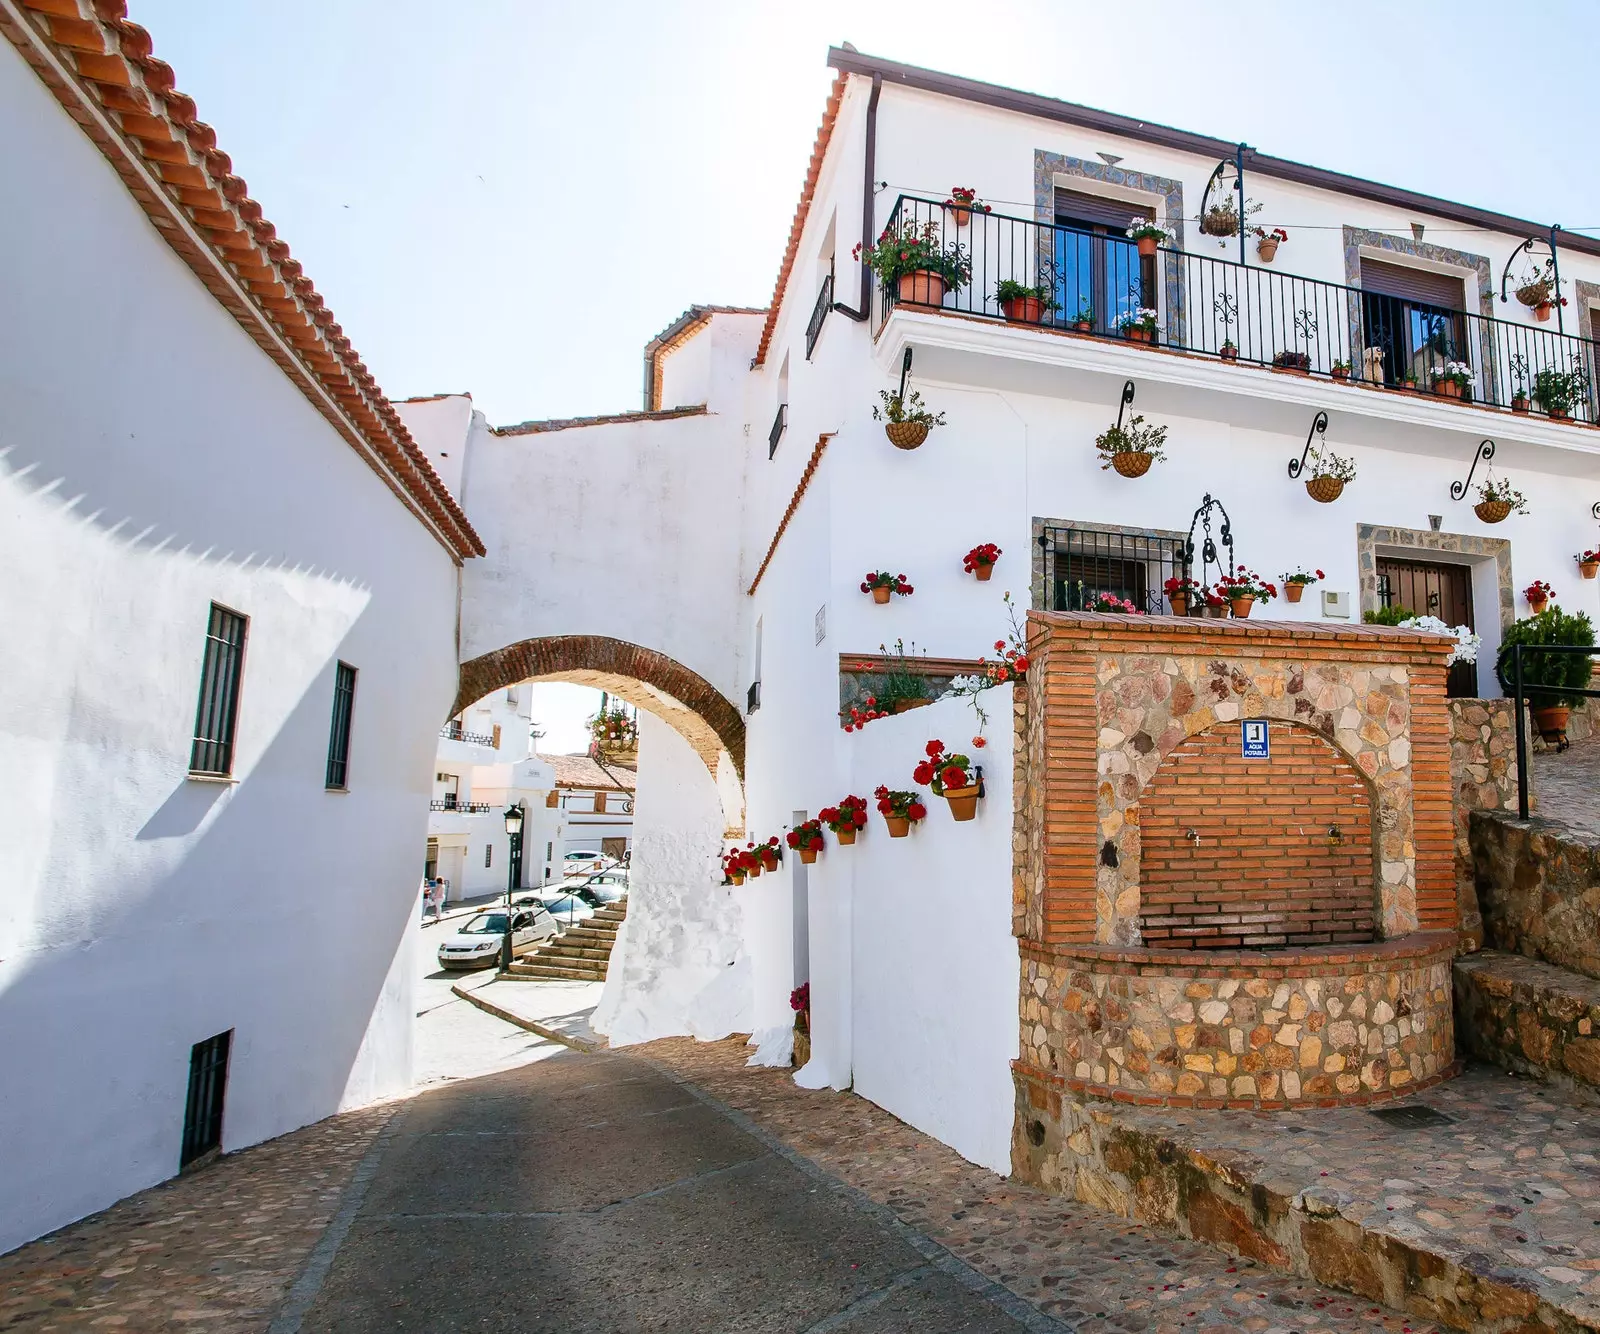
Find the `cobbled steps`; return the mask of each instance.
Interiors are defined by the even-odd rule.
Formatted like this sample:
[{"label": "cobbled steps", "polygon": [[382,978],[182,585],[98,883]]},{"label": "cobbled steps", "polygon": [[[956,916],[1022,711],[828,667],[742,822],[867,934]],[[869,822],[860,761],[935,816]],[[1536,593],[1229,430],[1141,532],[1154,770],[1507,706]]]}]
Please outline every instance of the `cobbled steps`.
[{"label": "cobbled steps", "polygon": [[619,927],[625,919],[627,901],[625,897],[616,904],[604,908],[517,962],[502,977],[508,980],[604,981]]},{"label": "cobbled steps", "polygon": [[1600,1094],[1600,981],[1552,964],[1496,950],[1487,950],[1458,959],[1453,967],[1458,1041],[1473,1055],[1521,1074]]}]

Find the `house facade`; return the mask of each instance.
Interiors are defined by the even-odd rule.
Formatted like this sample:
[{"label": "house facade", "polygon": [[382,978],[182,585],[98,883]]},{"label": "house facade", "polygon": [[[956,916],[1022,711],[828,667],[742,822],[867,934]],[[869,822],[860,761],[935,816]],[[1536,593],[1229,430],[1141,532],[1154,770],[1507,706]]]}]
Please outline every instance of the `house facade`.
[{"label": "house facade", "polygon": [[637,779],[636,767],[589,755],[540,755],[539,759],[553,770],[553,785],[546,801],[551,810],[559,813],[559,824],[547,840],[545,850],[545,878],[560,877],[562,860],[567,853],[592,850],[623,864],[631,860],[634,802]]}]

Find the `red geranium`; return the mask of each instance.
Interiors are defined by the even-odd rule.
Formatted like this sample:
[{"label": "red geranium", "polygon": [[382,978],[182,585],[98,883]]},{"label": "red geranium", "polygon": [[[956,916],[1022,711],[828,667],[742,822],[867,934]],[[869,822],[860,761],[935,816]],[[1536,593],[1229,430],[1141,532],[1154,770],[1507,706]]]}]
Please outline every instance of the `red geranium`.
[{"label": "red geranium", "polygon": [[861,592],[868,593],[877,588],[886,587],[893,593],[899,595],[909,595],[915,592],[904,574],[892,575],[884,571],[868,571],[860,585]]},{"label": "red geranium", "polygon": [[797,1012],[809,1011],[810,994],[809,981],[792,990],[790,1000],[791,1008]]},{"label": "red geranium", "polygon": [[845,829],[861,829],[867,824],[867,804],[864,798],[851,795],[841,800],[838,806],[825,808],[820,811],[817,819],[836,834]]},{"label": "red geranium", "polygon": [[968,756],[957,753],[945,754],[942,741],[934,740],[927,744],[928,757],[916,766],[913,775],[914,781],[921,785],[931,787],[936,794],[944,795],[947,789],[958,789],[972,786],[976,781],[969,772],[972,762]]},{"label": "red geranium", "polygon": [[895,817],[907,819],[914,823],[924,819],[927,812],[925,806],[914,792],[887,789],[887,785],[880,785],[875,791],[878,812],[886,817]]},{"label": "red geranium", "polygon": [[979,566],[993,566],[997,561],[1002,550],[994,543],[983,543],[970,550],[963,559],[964,572],[974,573]]},{"label": "red geranium", "polygon": [[821,851],[824,847],[824,841],[821,830],[821,817],[801,823],[786,834],[786,842],[790,848],[799,851]]}]

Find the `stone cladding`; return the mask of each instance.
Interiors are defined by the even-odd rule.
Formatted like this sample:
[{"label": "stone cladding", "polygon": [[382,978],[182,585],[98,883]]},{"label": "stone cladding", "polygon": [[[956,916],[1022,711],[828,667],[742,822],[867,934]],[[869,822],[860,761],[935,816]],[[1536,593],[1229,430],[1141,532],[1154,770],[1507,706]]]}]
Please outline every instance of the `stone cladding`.
[{"label": "stone cladding", "polygon": [[1483,946],[1483,927],[1475,881],[1469,833],[1471,813],[1475,810],[1516,811],[1517,802],[1517,766],[1512,702],[1502,699],[1450,699],[1450,765],[1453,790],[1454,860],[1462,950],[1470,952]]},{"label": "stone cladding", "polygon": [[1600,982],[1545,963],[1491,950],[1457,960],[1454,972],[1456,1004],[1464,1047],[1473,1055],[1516,1072],[1600,1094]]},{"label": "stone cladding", "polygon": [[1470,837],[1486,944],[1493,949],[1519,954],[1600,980],[1600,833],[1537,816],[1524,823],[1504,815],[1478,811],[1470,815]]}]

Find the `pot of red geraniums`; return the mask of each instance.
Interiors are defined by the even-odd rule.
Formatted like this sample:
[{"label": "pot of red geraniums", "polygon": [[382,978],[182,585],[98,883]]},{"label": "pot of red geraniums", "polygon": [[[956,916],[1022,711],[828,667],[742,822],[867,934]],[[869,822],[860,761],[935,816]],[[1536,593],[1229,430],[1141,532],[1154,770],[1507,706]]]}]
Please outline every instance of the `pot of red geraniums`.
[{"label": "pot of red geraniums", "polygon": [[1346,484],[1356,478],[1356,468],[1352,459],[1338,455],[1326,447],[1320,447],[1309,454],[1306,462],[1309,475],[1305,480],[1306,493],[1318,503],[1332,503],[1339,498]]},{"label": "pot of red geraniums", "polygon": [[1204,596],[1204,604],[1202,614],[1205,618],[1226,619],[1230,616],[1230,604],[1228,599],[1218,592],[1208,591]]},{"label": "pot of red geraniums", "polygon": [[1142,257],[1154,256],[1161,245],[1170,240],[1172,234],[1149,219],[1137,216],[1131,219],[1126,235],[1135,241],[1138,253]]},{"label": "pot of red geraniums", "polygon": [[1335,360],[1332,364],[1331,371],[1332,377],[1337,381],[1349,381],[1351,373],[1351,366],[1348,360]]},{"label": "pot of red geraniums", "polygon": [[1110,592],[1099,592],[1092,595],[1085,601],[1084,610],[1091,612],[1130,615],[1140,615],[1144,614],[1134,603]]},{"label": "pot of red geraniums", "polygon": [[965,572],[973,574],[978,581],[985,582],[991,578],[993,568],[1002,552],[995,543],[983,543],[970,550],[963,559],[963,567]]},{"label": "pot of red geraniums", "polygon": [[990,206],[977,198],[975,189],[966,187],[951,187],[951,198],[947,199],[944,206],[951,214],[957,228],[966,227],[973,212],[988,214],[991,210]]},{"label": "pot of red geraniums", "polygon": [[747,873],[747,868],[744,860],[745,854],[742,850],[734,849],[726,853],[722,858],[722,866],[725,882],[741,886],[745,881]]},{"label": "pot of red geraniums", "polygon": [[1446,361],[1440,369],[1433,373],[1433,387],[1436,394],[1453,398],[1468,397],[1471,377],[1471,368],[1467,363],[1456,361]]},{"label": "pot of red geraniums", "polygon": [[942,741],[932,740],[926,746],[927,757],[915,767],[913,781],[930,788],[946,799],[954,820],[964,822],[975,818],[977,800],[981,794],[981,783],[968,756],[957,753],[945,754]]},{"label": "pot of red geraniums", "polygon": [[919,822],[926,817],[926,807],[915,792],[888,789],[886,785],[880,785],[875,791],[878,809],[885,821],[890,837],[899,838],[907,836],[912,824]]},{"label": "pot of red geraniums", "polygon": [[1298,567],[1295,573],[1283,575],[1283,582],[1286,600],[1291,603],[1299,603],[1306,588],[1326,577],[1320,569],[1309,573]]},{"label": "pot of red geraniums", "polygon": [[1192,608],[1198,606],[1203,598],[1203,586],[1198,582],[1188,577],[1171,577],[1164,582],[1163,588],[1173,616],[1188,616]]},{"label": "pot of red geraniums", "polygon": [[1159,315],[1155,309],[1142,307],[1122,313],[1117,318],[1117,326],[1123,337],[1131,341],[1155,344],[1157,340],[1157,331]]},{"label": "pot of red geraniums", "polygon": [[1587,580],[1594,580],[1600,572],[1600,550],[1587,549],[1575,558],[1579,564],[1581,576]]},{"label": "pot of red geraniums", "polygon": [[757,878],[762,874],[763,863],[756,846],[753,842],[748,842],[745,849],[739,851],[740,861],[747,876],[752,879]]},{"label": "pot of red geraniums", "polygon": [[1562,421],[1569,420],[1573,409],[1587,398],[1590,379],[1575,357],[1569,370],[1561,371],[1548,366],[1535,374],[1532,397],[1552,420]]},{"label": "pot of red geraniums", "polygon": [[1486,523],[1499,523],[1513,513],[1528,513],[1525,497],[1509,484],[1490,477],[1481,484],[1477,493],[1479,498],[1474,507],[1474,512],[1480,520]]},{"label": "pot of red geraniums", "polygon": [[787,833],[786,838],[787,845],[798,853],[801,862],[809,865],[815,862],[818,854],[824,847],[821,822],[819,818],[803,822]]},{"label": "pot of red geraniums", "polygon": [[1253,230],[1257,240],[1257,254],[1263,264],[1271,264],[1280,245],[1288,240],[1288,233],[1282,228],[1265,229],[1257,227]]},{"label": "pot of red geraniums", "polygon": [[794,1048],[793,1063],[798,1066],[804,1066],[810,1058],[809,1007],[810,996],[809,981],[792,990],[790,998],[791,1007],[794,1012]]},{"label": "pot of red geraniums", "polygon": [[1008,590],[1003,597],[1011,624],[1009,645],[1005,639],[995,641],[994,648],[1002,656],[1000,661],[992,663],[985,660],[981,662],[981,674],[996,685],[1011,681],[1020,683],[1025,680],[1029,665],[1026,649],[1025,633],[1018,619],[1016,608]]},{"label": "pot of red geraniums", "polygon": [[1234,618],[1248,618],[1256,601],[1266,601],[1277,596],[1277,587],[1241,565],[1233,576],[1223,576],[1214,590],[1229,602]]},{"label": "pot of red geraniums", "polygon": [[1102,460],[1101,469],[1113,468],[1123,477],[1136,478],[1146,474],[1154,462],[1165,458],[1163,447],[1167,436],[1168,427],[1146,425],[1143,415],[1135,415],[1124,425],[1114,425],[1096,438],[1096,449]]},{"label": "pot of red geraniums", "polygon": [[1051,296],[1048,288],[1043,286],[1028,286],[1012,279],[1002,279],[997,284],[995,296],[1007,321],[1040,324],[1046,312],[1056,309],[1058,304]]},{"label": "pot of red geraniums", "polygon": [[781,853],[778,836],[774,835],[765,843],[758,846],[755,850],[762,863],[763,869],[769,872],[776,871],[781,858]]},{"label": "pot of red geraniums", "polygon": [[1523,594],[1529,605],[1532,614],[1536,616],[1542,613],[1548,604],[1555,596],[1553,587],[1544,581],[1536,580],[1523,590]]},{"label": "pot of red geraniums", "polygon": [[957,291],[971,279],[971,262],[966,250],[959,244],[944,245],[939,222],[930,220],[920,224],[914,220],[905,220],[898,231],[886,229],[873,247],[864,249],[858,245],[854,252],[857,259],[866,262],[879,277],[886,291],[892,290],[901,302],[934,307],[941,306],[947,292]]},{"label": "pot of red geraniums", "polygon": [[942,411],[936,414],[926,408],[917,390],[911,390],[903,397],[889,390],[882,390],[879,395],[883,401],[882,406],[873,408],[873,419],[884,421],[887,439],[898,448],[912,451],[926,441],[932,427],[945,425],[945,415]]},{"label": "pot of red geraniums", "polygon": [[1094,323],[1094,312],[1091,304],[1086,300],[1081,303],[1078,311],[1073,321],[1073,327],[1076,332],[1088,333],[1093,331]]},{"label": "pot of red geraniums", "polygon": [[819,812],[818,819],[832,831],[841,845],[850,846],[856,841],[857,832],[867,825],[867,804],[864,798],[850,795],[840,801],[839,806],[825,808]]},{"label": "pot of red geraniums", "polygon": [[915,590],[906,580],[906,576],[902,574],[891,575],[885,571],[869,571],[860,586],[862,592],[872,594],[875,603],[882,605],[889,603],[891,595],[911,595]]}]

